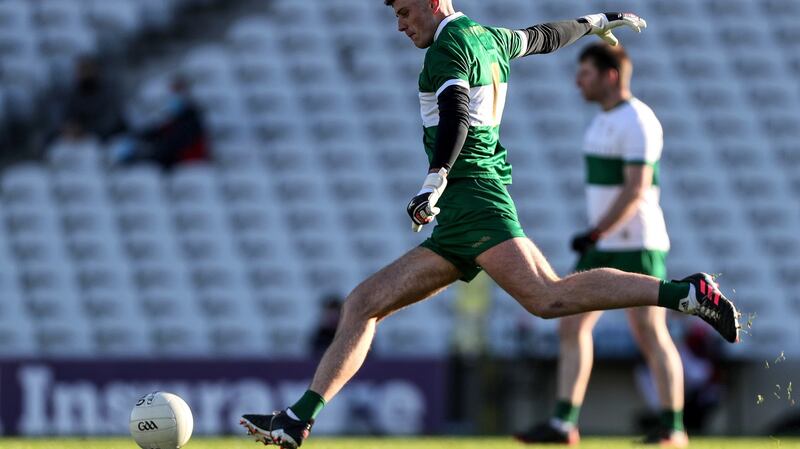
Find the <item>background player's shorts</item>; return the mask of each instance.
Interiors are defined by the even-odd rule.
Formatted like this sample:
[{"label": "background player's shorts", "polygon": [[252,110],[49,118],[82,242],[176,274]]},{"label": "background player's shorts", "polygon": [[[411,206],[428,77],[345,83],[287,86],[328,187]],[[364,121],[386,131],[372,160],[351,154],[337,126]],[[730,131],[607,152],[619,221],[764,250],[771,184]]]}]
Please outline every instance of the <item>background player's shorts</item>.
[{"label": "background player's shorts", "polygon": [[649,275],[662,279],[666,279],[666,259],[668,252],[664,251],[650,250],[618,251],[604,251],[595,249],[591,249],[584,254],[577,263],[576,271],[584,271],[596,268],[613,268],[628,272]]},{"label": "background player's shorts", "polygon": [[482,270],[475,260],[477,256],[496,245],[510,239],[525,236],[517,216],[516,208],[504,184],[497,180],[474,178],[459,178],[450,181],[437,205],[442,211],[436,216],[437,224],[430,238],[423,242],[421,246],[430,249],[454,264],[462,273],[461,280],[469,282]]}]

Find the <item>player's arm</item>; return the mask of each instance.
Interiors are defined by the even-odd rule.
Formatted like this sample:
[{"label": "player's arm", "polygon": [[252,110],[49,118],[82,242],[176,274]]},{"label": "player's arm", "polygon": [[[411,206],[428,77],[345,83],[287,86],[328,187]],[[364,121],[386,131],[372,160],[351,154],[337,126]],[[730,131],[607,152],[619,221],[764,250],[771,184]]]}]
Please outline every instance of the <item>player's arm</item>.
[{"label": "player's arm", "polygon": [[578,19],[540,24],[521,30],[515,30],[521,39],[521,51],[518,57],[539,54],[549,53],[574,43],[578,39],[589,34],[597,34],[612,45],[619,43],[610,30],[622,26],[627,26],[638,32],[646,26],[646,22],[634,14],[626,13],[602,13],[585,16]]},{"label": "player's arm", "polygon": [[597,224],[596,231],[602,236],[612,231],[618,226],[628,221],[636,211],[641,201],[643,201],[645,195],[652,186],[653,174],[654,169],[652,165],[644,163],[627,163],[624,169],[625,180],[622,190],[617,197],[609,210],[601,220]]},{"label": "player's arm", "polygon": [[433,157],[428,172],[438,172],[442,167],[449,172],[458,157],[465,142],[468,133],[470,116],[469,109],[470,100],[468,88],[458,83],[447,87],[440,92],[437,98],[439,113],[439,121]]},{"label": "player's arm", "polygon": [[622,190],[615,199],[608,211],[599,221],[594,229],[574,237],[572,243],[572,248],[576,251],[582,253],[595,244],[599,239],[630,219],[636,211],[639,205],[652,185],[654,169],[652,165],[644,163],[627,163],[624,169],[624,184]]},{"label": "player's arm", "polygon": [[446,177],[459,155],[467,137],[469,126],[469,90],[461,83],[453,83],[442,88],[438,94],[437,99],[439,111],[439,121],[434,152],[427,176],[420,191],[408,204],[407,211],[412,220],[412,229],[416,232],[420,231],[422,226],[431,222],[440,209],[435,207],[436,203],[446,187]]},{"label": "player's arm", "polygon": [[587,35],[591,30],[591,25],[587,22],[581,22],[577,20],[570,20],[540,24],[521,30],[516,30],[516,33],[520,35],[522,42],[521,47],[522,51],[519,56],[526,56],[536,54],[544,54],[549,53],[571,44],[580,38]]}]

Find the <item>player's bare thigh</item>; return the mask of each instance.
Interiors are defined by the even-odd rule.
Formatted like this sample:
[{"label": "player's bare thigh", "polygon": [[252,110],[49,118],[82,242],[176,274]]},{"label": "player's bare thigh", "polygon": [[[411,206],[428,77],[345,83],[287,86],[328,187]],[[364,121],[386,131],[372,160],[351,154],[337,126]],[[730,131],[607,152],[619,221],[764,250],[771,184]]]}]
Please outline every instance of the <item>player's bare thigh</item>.
[{"label": "player's bare thigh", "polygon": [[434,295],[460,278],[461,274],[455,266],[439,255],[427,248],[417,247],[371,276],[355,288],[348,296],[344,305],[346,314],[353,314],[367,319],[376,318],[381,319],[402,308]]},{"label": "player's bare thigh", "polygon": [[568,316],[566,316],[559,319],[559,331],[562,341],[573,338],[577,338],[578,335],[584,332],[591,332],[599,319],[603,313],[602,311],[594,311]]},{"label": "player's bare thigh", "polygon": [[529,238],[512,238],[491,248],[479,255],[476,261],[497,284],[513,297],[530,312],[538,316],[548,315],[543,303],[537,296],[546,292],[548,286],[556,283],[559,279],[545,258]]},{"label": "player's bare thigh", "polygon": [[631,331],[638,344],[645,349],[657,341],[659,336],[669,335],[666,320],[666,314],[667,310],[663,308],[649,306],[651,307],[639,307],[626,310],[627,315]]}]

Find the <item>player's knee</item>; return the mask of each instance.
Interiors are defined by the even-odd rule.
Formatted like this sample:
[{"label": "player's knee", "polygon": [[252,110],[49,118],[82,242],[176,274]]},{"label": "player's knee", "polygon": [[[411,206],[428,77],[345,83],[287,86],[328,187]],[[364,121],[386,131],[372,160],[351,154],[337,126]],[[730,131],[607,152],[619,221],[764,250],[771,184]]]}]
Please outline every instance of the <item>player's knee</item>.
[{"label": "player's knee", "polygon": [[553,309],[548,301],[538,300],[535,298],[526,298],[524,301],[520,301],[525,309],[534,316],[544,319],[552,319],[564,315],[558,313],[557,310]]},{"label": "player's knee", "polygon": [[582,333],[591,332],[591,326],[586,325],[584,321],[575,317],[567,317],[561,319],[559,323],[559,335],[562,340],[571,339],[577,339]]},{"label": "player's knee", "polygon": [[642,349],[649,350],[658,346],[660,341],[664,337],[660,334],[664,333],[668,334],[665,324],[663,329],[659,329],[659,325],[649,320],[638,320],[633,323],[632,332],[638,343]]},{"label": "player's knee", "polygon": [[342,320],[349,321],[366,321],[375,318],[379,318],[380,312],[375,306],[375,302],[369,293],[364,289],[357,287],[354,291],[349,294],[343,304],[342,309]]},{"label": "player's knee", "polygon": [[540,278],[538,282],[534,285],[528,285],[524,292],[517,292],[513,296],[527,311],[533,315],[543,319],[549,319],[556,318],[566,315],[562,309],[563,303],[558,301],[551,293],[553,284],[557,283],[558,279]]},{"label": "player's knee", "polygon": [[565,314],[555,309],[549,308],[546,307],[540,311],[539,317],[547,320],[559,318],[564,316]]}]

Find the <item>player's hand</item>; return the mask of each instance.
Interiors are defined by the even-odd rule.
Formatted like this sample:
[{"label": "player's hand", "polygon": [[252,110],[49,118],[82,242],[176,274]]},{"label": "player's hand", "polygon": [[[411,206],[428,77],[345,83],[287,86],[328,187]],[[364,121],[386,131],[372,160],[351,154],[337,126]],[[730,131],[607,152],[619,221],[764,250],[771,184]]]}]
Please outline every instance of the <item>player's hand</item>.
[{"label": "player's hand", "polygon": [[581,255],[585,254],[587,251],[593,247],[599,239],[600,236],[597,230],[591,230],[574,236],[571,242],[571,249]]},{"label": "player's hand", "polygon": [[627,13],[608,12],[606,13],[594,14],[580,17],[592,26],[591,34],[595,34],[612,46],[616,46],[619,42],[612,32],[613,29],[622,26],[626,26],[638,32],[647,27],[646,21],[635,14]]},{"label": "player's hand", "polygon": [[447,169],[441,168],[438,172],[430,173],[427,176],[420,191],[412,198],[407,207],[407,211],[412,221],[412,231],[419,232],[425,224],[432,222],[435,216],[440,212],[439,208],[435,207],[447,184]]}]

